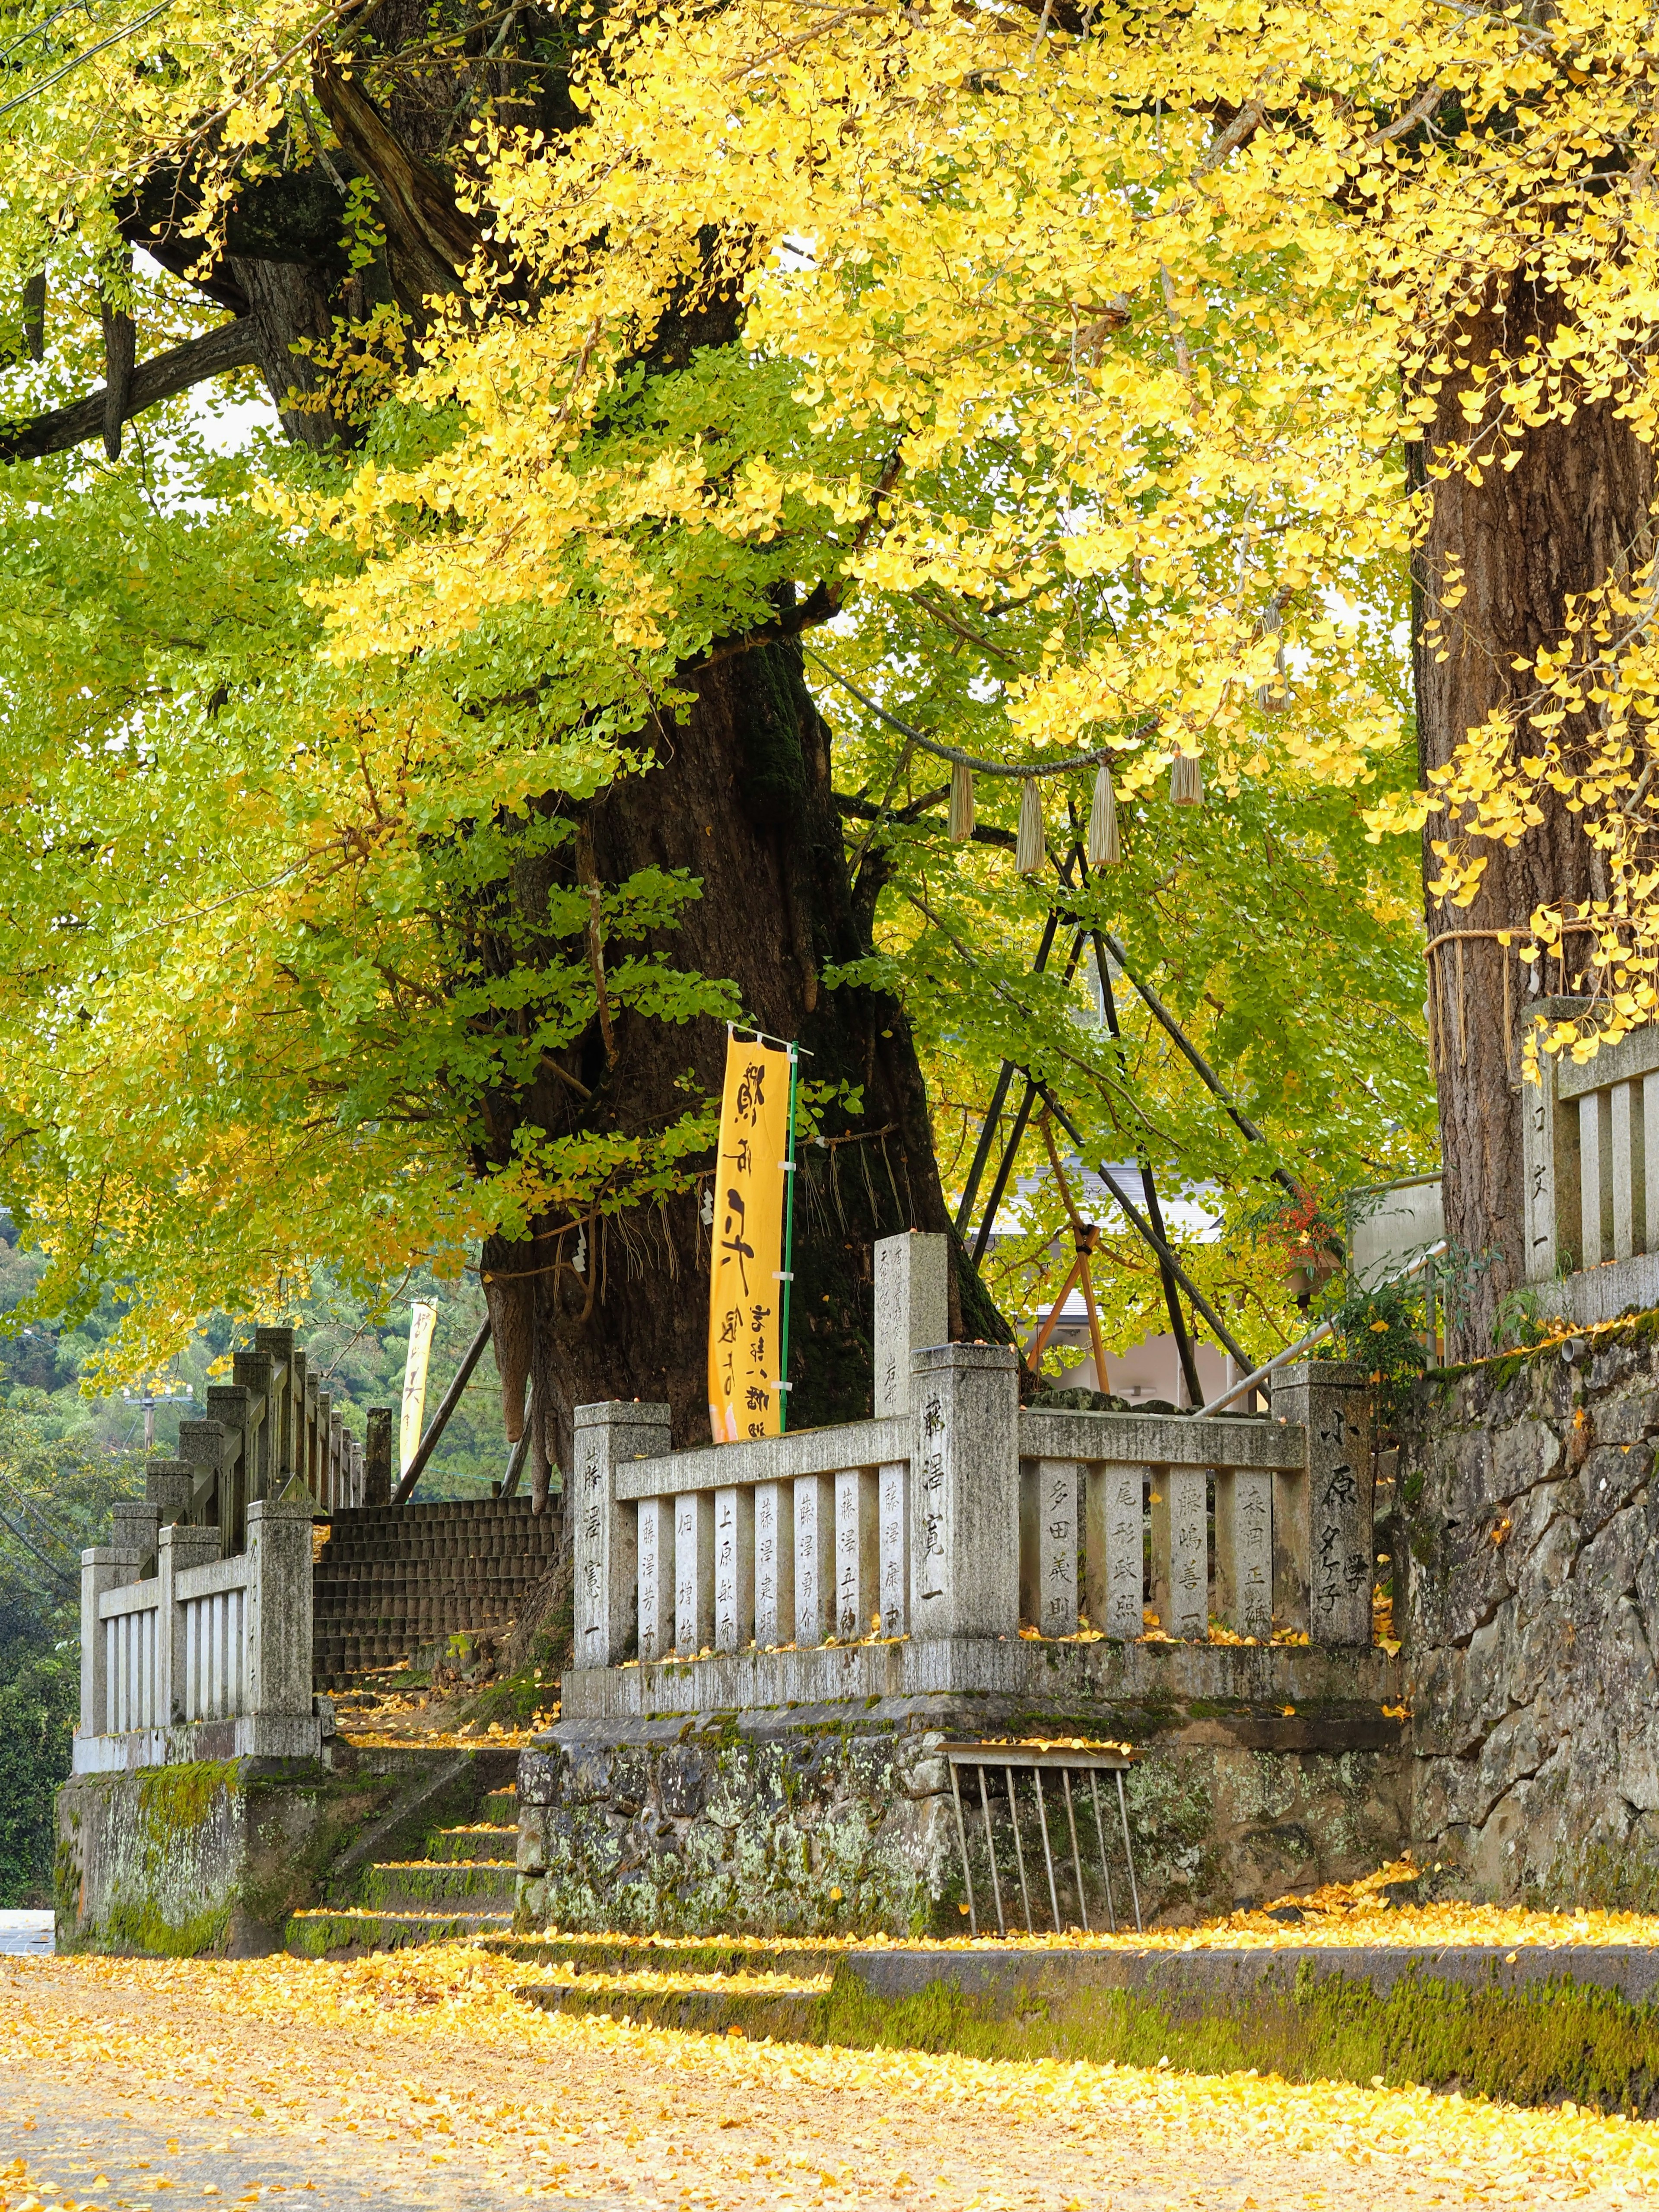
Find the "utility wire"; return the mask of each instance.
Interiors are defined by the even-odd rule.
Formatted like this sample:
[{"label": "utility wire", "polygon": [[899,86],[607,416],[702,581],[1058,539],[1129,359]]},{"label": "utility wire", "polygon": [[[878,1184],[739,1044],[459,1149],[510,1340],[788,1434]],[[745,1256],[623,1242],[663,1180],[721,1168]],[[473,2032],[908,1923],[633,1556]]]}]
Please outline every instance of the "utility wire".
[{"label": "utility wire", "polygon": [[174,0],[160,0],[160,3],[129,25],[87,49],[39,82],[0,105],[0,116],[3,116],[42,93],[85,62],[129,37],[171,9]]},{"label": "utility wire", "polygon": [[52,1560],[3,1513],[0,1513],[0,1524],[60,1582],[69,1588],[73,1588],[77,1578]]},{"label": "utility wire", "polygon": [[4,48],[0,48],[0,61],[4,61],[31,40],[42,33],[63,16],[85,6],[85,0],[64,0],[64,3],[57,8],[39,23],[22,33]]}]

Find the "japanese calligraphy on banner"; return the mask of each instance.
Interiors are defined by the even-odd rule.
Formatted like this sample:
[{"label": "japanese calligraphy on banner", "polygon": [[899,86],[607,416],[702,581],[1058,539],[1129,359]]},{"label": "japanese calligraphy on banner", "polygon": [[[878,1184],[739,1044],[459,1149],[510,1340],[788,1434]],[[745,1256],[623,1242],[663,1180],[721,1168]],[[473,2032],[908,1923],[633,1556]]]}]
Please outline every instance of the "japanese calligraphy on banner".
[{"label": "japanese calligraphy on banner", "polygon": [[708,1400],[715,1443],[782,1434],[782,1317],[787,1285],[781,1279],[789,1154],[792,1060],[791,1049],[731,1034],[728,1045],[714,1199],[708,1350]]}]

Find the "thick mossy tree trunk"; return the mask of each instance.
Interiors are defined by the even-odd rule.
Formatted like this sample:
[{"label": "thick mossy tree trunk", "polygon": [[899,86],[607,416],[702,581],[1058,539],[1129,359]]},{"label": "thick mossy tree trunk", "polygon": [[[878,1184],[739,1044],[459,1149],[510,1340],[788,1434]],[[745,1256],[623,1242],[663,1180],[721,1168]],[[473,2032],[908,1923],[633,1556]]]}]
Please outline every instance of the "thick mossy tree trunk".
[{"label": "thick mossy tree trunk", "polygon": [[[753,1022],[775,1036],[800,1040],[804,1081],[852,1086],[854,1109],[830,1115],[826,1143],[802,1146],[797,1195],[789,1377],[791,1427],[860,1416],[871,1410],[872,1243],[907,1229],[949,1231],[916,1049],[902,1008],[889,996],[860,988],[825,988],[823,970],[865,954],[876,876],[862,876],[855,902],[831,787],[830,732],[801,680],[799,648],[787,643],[763,645],[703,670],[687,723],[657,735],[655,767],[618,783],[588,809],[583,827],[599,879],[615,883],[645,867],[685,871],[701,880],[702,896],[653,945],[678,965],[734,981]],[[585,1242],[580,1273],[562,1209],[532,1242],[487,1247],[484,1261],[510,1431],[531,1383],[533,1468],[568,1465],[573,1407],[611,1397],[667,1401],[678,1443],[707,1440],[706,1344],[708,1232],[695,1192],[600,1221]],[[723,1075],[726,1030],[705,1018],[682,1030],[623,1012],[613,1019],[614,1066],[596,1021],[569,1061],[591,1102],[551,1072],[514,1109],[516,1120],[560,1133],[591,1127],[639,1133],[664,1127],[685,1109],[685,1074],[717,1097]],[[951,1291],[951,1334],[1006,1339],[1006,1330],[957,1244]]]},{"label": "thick mossy tree trunk", "polygon": [[[1559,644],[1570,599],[1629,573],[1651,555],[1652,455],[1604,400],[1582,405],[1570,422],[1529,431],[1512,470],[1487,457],[1478,478],[1461,471],[1432,485],[1432,521],[1417,562],[1415,680],[1421,764],[1425,772],[1445,763],[1468,732],[1532,694],[1537,679],[1527,671],[1542,648]],[[1573,988],[1588,938],[1569,939],[1565,963],[1539,962],[1532,972],[1489,936],[1450,937],[1429,957],[1448,1229],[1462,1284],[1448,1315],[1450,1355],[1472,1358],[1491,1349],[1499,1306],[1524,1278],[1518,1034],[1528,993]],[[1425,916],[1429,939],[1525,925],[1535,907],[1606,895],[1605,874],[1575,815],[1546,787],[1537,794],[1547,817],[1512,849],[1483,844],[1488,864],[1472,905],[1455,908],[1427,890],[1440,872],[1431,842],[1449,837],[1444,815],[1431,817],[1425,835]],[[1457,356],[1482,364],[1496,351],[1517,362],[1533,339],[1547,346],[1559,317],[1552,296],[1520,280],[1498,307],[1468,325]],[[1477,441],[1460,404],[1471,382],[1461,375],[1447,380],[1427,439],[1425,482],[1439,452]],[[1443,597],[1454,579],[1463,590],[1451,606]]]}]

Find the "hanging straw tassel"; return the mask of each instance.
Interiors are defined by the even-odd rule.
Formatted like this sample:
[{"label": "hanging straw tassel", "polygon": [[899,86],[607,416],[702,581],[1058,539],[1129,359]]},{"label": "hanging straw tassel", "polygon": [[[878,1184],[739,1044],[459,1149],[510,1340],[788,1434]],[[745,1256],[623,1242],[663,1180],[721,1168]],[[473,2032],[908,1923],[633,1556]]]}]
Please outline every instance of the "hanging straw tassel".
[{"label": "hanging straw tassel", "polygon": [[1086,853],[1088,864],[1092,867],[1119,866],[1121,853],[1115,797],[1109,766],[1103,763],[1099,768],[1095,784],[1088,830]]},{"label": "hanging straw tassel", "polygon": [[1170,798],[1172,805],[1197,806],[1204,804],[1200,761],[1197,757],[1177,752],[1173,758],[1171,775]]},{"label": "hanging straw tassel", "polygon": [[1042,815],[1036,779],[1028,777],[1023,781],[1016,854],[1016,870],[1024,874],[1034,873],[1041,867],[1044,855],[1044,843]]},{"label": "hanging straw tassel", "polygon": [[949,836],[953,842],[970,840],[975,823],[975,817],[972,772],[965,763],[957,762],[952,766],[949,802]]}]

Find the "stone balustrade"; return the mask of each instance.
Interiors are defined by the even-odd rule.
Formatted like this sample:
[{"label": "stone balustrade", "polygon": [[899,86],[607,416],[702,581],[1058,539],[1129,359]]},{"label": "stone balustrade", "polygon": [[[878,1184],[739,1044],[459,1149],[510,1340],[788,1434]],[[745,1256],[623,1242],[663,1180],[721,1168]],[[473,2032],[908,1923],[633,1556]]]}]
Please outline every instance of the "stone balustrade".
[{"label": "stone balustrade", "polygon": [[198,1759],[316,1756],[323,1733],[312,1694],[312,1504],[303,1498],[256,1500],[246,1508],[247,1550],[222,1559],[218,1529],[161,1522],[165,1506],[155,1500],[118,1502],[111,1545],[82,1553],[81,1717],[72,1751],[75,1773],[130,1770]]},{"label": "stone balustrade", "polygon": [[[1521,1086],[1527,1277],[1548,1304],[1584,1324],[1611,1318],[1629,1306],[1659,1304],[1659,1028],[1646,1027],[1605,1048],[1581,1066],[1563,1056],[1539,1055],[1539,1083]],[[1525,1023],[1573,1018],[1583,1013],[1587,1001],[1572,998],[1540,1000],[1526,1008]]]},{"label": "stone balustrade", "polygon": [[[1018,1359],[1008,1346],[945,1343],[945,1239],[911,1235],[877,1246],[876,1416],[869,1420],[746,1443],[672,1451],[666,1407],[634,1402],[585,1406],[575,1413],[575,1668],[565,1712],[620,1711],[618,1685],[601,1687],[597,1676],[638,1662],[806,1653],[902,1642],[955,1654],[1016,1638],[1074,1638],[1085,1622],[1109,1638],[1136,1639],[1154,1624],[1169,1638],[1206,1640],[1214,1620],[1237,1636],[1266,1643],[1277,1630],[1335,1646],[1370,1643],[1372,1486],[1368,1401],[1361,1370],[1331,1362],[1280,1370],[1271,1415],[1211,1418],[1019,1408]],[[766,1686],[751,1666],[744,1675],[744,1702],[766,1702]],[[657,1711],[674,1705],[672,1683],[636,1692]],[[813,1682],[797,1668],[773,1686],[807,1694]]]}]

